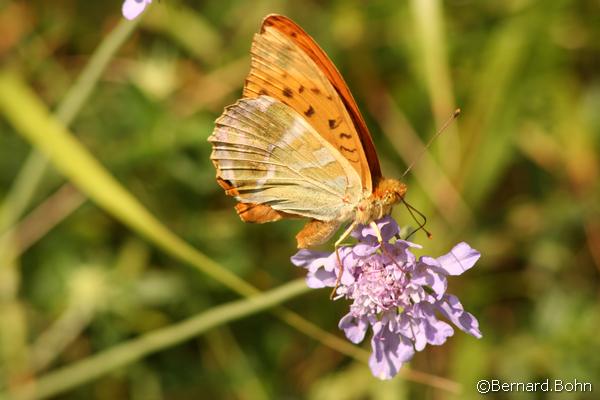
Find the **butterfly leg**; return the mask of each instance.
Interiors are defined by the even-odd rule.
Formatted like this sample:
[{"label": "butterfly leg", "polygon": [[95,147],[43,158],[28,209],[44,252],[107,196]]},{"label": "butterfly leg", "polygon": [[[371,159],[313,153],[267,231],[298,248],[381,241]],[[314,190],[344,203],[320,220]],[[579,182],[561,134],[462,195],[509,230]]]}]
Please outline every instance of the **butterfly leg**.
[{"label": "butterfly leg", "polygon": [[340,284],[342,275],[343,275],[344,269],[343,263],[341,262],[341,258],[339,252],[339,248],[341,244],[352,232],[356,226],[358,222],[353,222],[344,232],[336,242],[335,241],[334,247],[339,268],[339,272],[337,276],[335,285],[330,295],[330,299],[334,300],[335,293]]},{"label": "butterfly leg", "polygon": [[378,240],[379,244],[383,244],[383,240],[382,236],[381,231],[377,225],[373,220],[370,224],[371,228],[375,231],[376,236]]}]

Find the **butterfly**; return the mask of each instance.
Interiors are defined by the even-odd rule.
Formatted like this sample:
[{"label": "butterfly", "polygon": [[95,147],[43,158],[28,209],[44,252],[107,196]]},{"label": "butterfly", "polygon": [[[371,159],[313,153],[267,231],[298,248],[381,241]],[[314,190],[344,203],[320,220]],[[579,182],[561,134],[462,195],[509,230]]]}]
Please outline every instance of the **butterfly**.
[{"label": "butterfly", "polygon": [[244,222],[262,223],[297,217],[310,219],[296,237],[299,248],[311,247],[327,242],[344,223],[351,223],[336,244],[336,248],[358,224],[368,224],[390,213],[393,206],[402,200],[408,187],[399,180],[384,178],[370,133],[351,93],[336,67],[321,48],[301,27],[285,16],[272,14],[264,18],[259,34],[255,34],[251,50],[251,68],[245,82],[242,99],[227,107],[215,123],[215,129],[208,139],[213,147],[211,158],[217,172],[217,181],[227,195],[234,196],[239,203],[234,207]]}]

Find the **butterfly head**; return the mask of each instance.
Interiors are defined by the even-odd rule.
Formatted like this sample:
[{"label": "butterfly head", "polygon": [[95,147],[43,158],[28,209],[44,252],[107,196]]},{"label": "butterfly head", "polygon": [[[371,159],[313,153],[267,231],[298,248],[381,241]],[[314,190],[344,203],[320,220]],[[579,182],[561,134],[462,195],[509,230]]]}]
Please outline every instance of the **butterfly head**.
[{"label": "butterfly head", "polygon": [[382,178],[378,181],[372,194],[359,203],[356,209],[356,221],[362,224],[367,224],[384,216],[390,213],[393,206],[402,200],[406,192],[407,188],[405,184],[395,179]]},{"label": "butterfly head", "polygon": [[379,200],[383,206],[391,207],[400,201],[404,196],[407,190],[406,185],[398,180],[392,179],[382,178],[376,185],[373,193],[373,197]]}]

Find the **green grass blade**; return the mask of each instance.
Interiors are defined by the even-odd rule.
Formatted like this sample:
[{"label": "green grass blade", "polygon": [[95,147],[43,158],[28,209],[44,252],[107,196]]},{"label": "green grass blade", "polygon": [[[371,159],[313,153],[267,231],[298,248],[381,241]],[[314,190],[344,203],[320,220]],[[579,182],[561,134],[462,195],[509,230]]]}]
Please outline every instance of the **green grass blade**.
[{"label": "green grass blade", "polygon": [[21,134],[27,138],[37,149],[48,157],[52,163],[82,191],[102,207],[126,224],[162,248],[191,264],[228,287],[243,295],[255,294],[257,290],[228,270],[222,267],[203,254],[194,249],[171,232],[146,209],[120,184],[103,167],[66,129],[61,123],[51,116],[43,104],[14,74],[4,72],[0,74],[0,106],[7,118]]},{"label": "green grass blade", "polygon": [[[55,113],[57,119],[67,126],[71,123],[92,92],[102,73],[115,54],[135,29],[139,20],[129,21],[123,19],[106,37],[95,51],[77,79],[58,106]],[[15,179],[15,182],[4,201],[0,206],[0,234],[17,220],[18,220],[29,204],[47,168],[48,160],[40,153],[32,151]]]},{"label": "green grass blade", "polygon": [[[428,92],[434,117],[438,128],[440,128],[456,108],[454,90],[447,56],[443,9],[443,2],[436,0],[412,0],[410,4],[413,16],[415,29],[414,36],[419,45],[414,48],[418,50],[417,59],[421,60],[423,75]],[[458,135],[457,124],[452,124],[444,134],[437,139],[436,147],[439,161],[446,174],[452,177],[456,174],[460,160],[460,141]]]},{"label": "green grass blade", "polygon": [[288,283],[264,293],[245,299],[218,306],[179,323],[146,334],[140,337],[123,343],[85,359],[44,375],[38,380],[21,387],[11,395],[0,393],[0,398],[17,399],[21,400],[30,399],[41,399],[51,397],[88,382],[114,370],[156,352],[190,339],[210,329],[262,311],[311,290],[306,285],[302,278]]}]

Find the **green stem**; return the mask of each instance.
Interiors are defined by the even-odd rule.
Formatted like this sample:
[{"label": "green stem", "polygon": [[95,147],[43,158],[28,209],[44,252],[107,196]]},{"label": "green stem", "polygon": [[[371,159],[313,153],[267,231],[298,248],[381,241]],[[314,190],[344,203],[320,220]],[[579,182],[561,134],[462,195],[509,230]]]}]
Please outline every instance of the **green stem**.
[{"label": "green stem", "polygon": [[122,18],[118,25],[108,34],[95,51],[74,84],[67,93],[59,105],[54,113],[57,119],[67,126],[70,124],[88,98],[95,87],[102,73],[112,58],[129,37],[138,24],[139,20],[129,21]]},{"label": "green stem", "polygon": [[303,279],[299,279],[258,295],[245,299],[218,306],[186,320],[163,329],[148,333],[140,337],[115,346],[112,348],[42,376],[39,380],[28,383],[20,387],[10,394],[0,394],[0,398],[5,398],[19,400],[48,398],[90,381],[127,364],[143,358],[153,353],[190,339],[215,327],[262,311],[309,291]]},{"label": "green stem", "polygon": [[[123,20],[110,32],[94,52],[79,76],[57,107],[55,114],[56,118],[66,126],[70,124],[90,95],[105,68],[118,50],[132,33],[137,25],[139,20],[131,21]],[[36,189],[41,181],[48,165],[48,159],[38,151],[32,150],[18,174],[0,209],[0,234],[18,220],[31,201]]]}]

